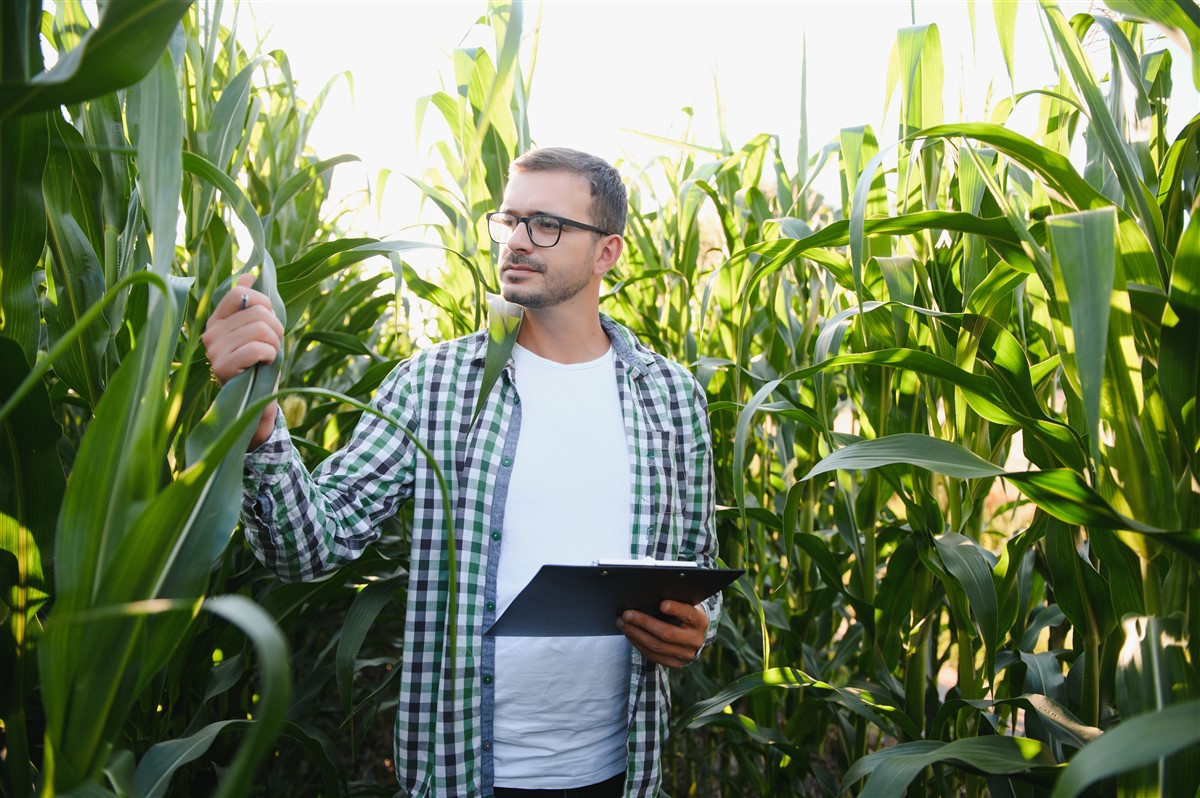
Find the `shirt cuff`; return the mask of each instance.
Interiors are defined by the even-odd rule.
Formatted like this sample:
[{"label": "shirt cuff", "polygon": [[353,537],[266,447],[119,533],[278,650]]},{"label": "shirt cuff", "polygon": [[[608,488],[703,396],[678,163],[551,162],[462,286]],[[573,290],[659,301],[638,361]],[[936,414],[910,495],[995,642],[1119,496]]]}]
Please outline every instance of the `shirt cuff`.
[{"label": "shirt cuff", "polygon": [[244,460],[244,476],[247,482],[257,483],[262,477],[280,474],[287,471],[292,460],[294,449],[282,410],[276,412],[274,427],[270,435],[260,446],[246,453]]}]

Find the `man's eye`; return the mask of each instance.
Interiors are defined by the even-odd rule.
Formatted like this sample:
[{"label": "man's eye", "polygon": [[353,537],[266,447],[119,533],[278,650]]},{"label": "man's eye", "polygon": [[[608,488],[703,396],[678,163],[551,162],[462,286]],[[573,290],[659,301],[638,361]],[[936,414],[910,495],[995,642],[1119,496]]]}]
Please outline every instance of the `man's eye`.
[{"label": "man's eye", "polygon": [[515,227],[516,221],[513,217],[496,215],[490,220],[494,223],[508,229],[512,229]]},{"label": "man's eye", "polygon": [[552,217],[544,216],[530,218],[530,222],[540,230],[546,232],[554,232],[559,226],[558,221]]}]

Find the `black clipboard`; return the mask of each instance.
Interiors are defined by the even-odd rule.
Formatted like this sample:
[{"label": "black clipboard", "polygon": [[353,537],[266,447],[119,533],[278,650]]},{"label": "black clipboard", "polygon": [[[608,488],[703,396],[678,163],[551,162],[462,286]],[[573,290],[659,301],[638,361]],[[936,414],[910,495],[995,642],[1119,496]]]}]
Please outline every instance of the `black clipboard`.
[{"label": "black clipboard", "polygon": [[677,620],[659,613],[658,606],[664,599],[695,605],[717,593],[744,573],[743,569],[708,568],[640,563],[633,561],[628,564],[566,565],[543,565],[536,575],[484,634],[494,636],[561,637],[620,635],[615,619],[626,609],[635,609],[669,622]]}]

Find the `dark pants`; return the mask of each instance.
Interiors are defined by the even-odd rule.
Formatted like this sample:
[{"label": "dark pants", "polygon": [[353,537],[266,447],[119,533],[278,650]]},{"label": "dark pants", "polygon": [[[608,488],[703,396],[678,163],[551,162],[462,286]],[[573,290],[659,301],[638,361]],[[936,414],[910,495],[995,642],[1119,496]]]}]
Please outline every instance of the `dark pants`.
[{"label": "dark pants", "polygon": [[567,789],[533,790],[499,787],[494,788],[494,798],[622,798],[626,776],[623,772],[603,782],[583,787]]}]

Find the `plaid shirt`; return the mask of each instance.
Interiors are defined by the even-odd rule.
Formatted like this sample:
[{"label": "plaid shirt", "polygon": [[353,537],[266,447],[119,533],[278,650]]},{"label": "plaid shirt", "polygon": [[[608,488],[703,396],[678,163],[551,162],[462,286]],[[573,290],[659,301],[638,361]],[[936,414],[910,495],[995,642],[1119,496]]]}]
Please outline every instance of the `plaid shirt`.
[{"label": "plaid shirt", "polygon": [[[488,334],[484,331],[431,347],[398,366],[379,389],[372,403],[426,445],[447,483],[454,507],[445,507],[432,463],[388,422],[364,413],[349,444],[308,475],[280,419],[270,439],[246,458],[243,517],[251,547],[262,562],[286,580],[310,580],[355,558],[378,537],[380,524],[406,499],[416,502],[395,744],[396,771],[402,787],[414,798],[472,798],[493,794],[492,736],[494,639],[482,633],[495,619],[496,578],[508,483],[521,423],[521,402],[514,384],[511,358],[472,426],[471,421],[482,379]],[[619,395],[631,459],[631,557],[696,560],[702,566],[715,566],[716,540],[713,530],[713,484],[707,407],[703,391],[687,369],[647,350],[628,330],[602,315],[601,323],[612,342]],[[657,796],[661,781],[660,754],[668,732],[669,692],[667,672],[632,649],[626,797]],[[457,556],[457,614],[450,624],[445,512],[451,511]],[[714,638],[720,594],[704,604],[710,621],[705,644]]]}]

